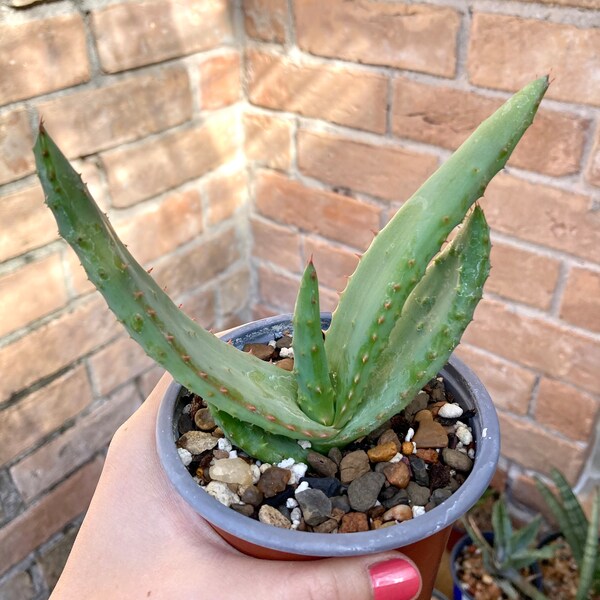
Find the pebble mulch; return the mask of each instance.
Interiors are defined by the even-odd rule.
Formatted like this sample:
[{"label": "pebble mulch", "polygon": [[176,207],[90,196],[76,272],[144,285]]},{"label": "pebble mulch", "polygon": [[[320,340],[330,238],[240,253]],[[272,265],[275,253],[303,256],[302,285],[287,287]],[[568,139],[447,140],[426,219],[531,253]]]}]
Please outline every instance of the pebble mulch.
[{"label": "pebble mulch", "polygon": [[[471,429],[468,424],[474,413],[465,411],[446,391],[442,377],[430,381],[403,411],[375,431],[341,450],[333,449],[326,456],[310,450],[309,442],[298,442],[309,449],[306,465],[289,459],[275,465],[260,463],[233,446],[216,425],[202,399],[188,392],[181,399],[185,404],[178,426],[180,435],[177,445],[181,460],[197,483],[221,503],[244,515],[278,527],[323,533],[347,533],[387,527],[418,517],[446,500],[458,489],[472,469],[475,451]],[[267,344],[249,344],[243,349],[288,371],[294,367],[290,336],[284,336]]]}]

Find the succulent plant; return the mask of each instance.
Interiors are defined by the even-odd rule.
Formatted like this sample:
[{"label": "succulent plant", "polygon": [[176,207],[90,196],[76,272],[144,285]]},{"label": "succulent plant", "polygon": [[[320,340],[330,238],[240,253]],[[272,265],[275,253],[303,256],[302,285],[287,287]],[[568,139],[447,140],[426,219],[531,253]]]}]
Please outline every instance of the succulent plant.
[{"label": "succulent plant", "polygon": [[462,520],[469,536],[481,553],[482,562],[485,570],[507,597],[511,599],[529,598],[533,600],[547,600],[545,596],[531,583],[531,578],[523,574],[523,570],[529,568],[538,561],[552,556],[554,550],[550,547],[536,549],[536,541],[542,518],[538,516],[521,529],[517,530],[513,529],[504,498],[500,498],[494,504],[492,512],[493,541],[489,543],[470,515]]},{"label": "succulent plant", "polygon": [[600,557],[598,556],[600,515],[600,490],[596,490],[593,500],[590,520],[588,520],[579,501],[562,473],[556,469],[552,469],[551,476],[558,492],[557,498],[548,485],[538,478],[535,483],[559,526],[561,535],[566,541],[577,564],[579,572],[579,583],[577,591],[576,600],[588,600],[592,591],[594,599],[600,596]]},{"label": "succulent plant", "polygon": [[[271,462],[290,456],[302,460],[306,453],[295,440],[308,440],[318,450],[344,445],[372,430],[399,411],[443,367],[473,315],[489,270],[490,233],[481,209],[472,205],[482,196],[490,180],[503,166],[530,123],[549,83],[545,76],[529,84],[505,103],[418,189],[377,236],[363,255],[336,308],[324,342],[320,328],[318,284],[314,266],[309,263],[302,278],[294,315],[294,372],[287,372],[225,344],[184,315],[129,253],[91,197],[85,185],[41,124],[34,150],[38,174],[62,236],[73,247],[89,277],[133,338],[183,386],[203,397],[216,420],[234,443],[256,458]],[[439,252],[454,227],[465,221],[455,238]]]}]

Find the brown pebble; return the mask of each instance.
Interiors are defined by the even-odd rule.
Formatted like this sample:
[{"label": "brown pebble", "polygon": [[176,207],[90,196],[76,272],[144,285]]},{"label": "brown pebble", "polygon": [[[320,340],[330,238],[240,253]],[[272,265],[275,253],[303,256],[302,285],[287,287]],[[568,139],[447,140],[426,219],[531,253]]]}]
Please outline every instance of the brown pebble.
[{"label": "brown pebble", "polygon": [[200,430],[205,431],[210,431],[216,428],[216,424],[209,409],[207,408],[201,408],[195,413],[194,420],[195,424]]},{"label": "brown pebble", "polygon": [[274,363],[276,366],[287,371],[293,371],[294,366],[294,362],[293,358],[289,357],[286,357]]},{"label": "brown pebble", "polygon": [[269,498],[274,496],[285,489],[292,473],[289,470],[278,467],[271,467],[262,474],[257,484],[258,489],[263,493],[265,497]]},{"label": "brown pebble", "polygon": [[369,530],[369,526],[367,517],[364,513],[356,512],[352,512],[344,515],[339,528],[339,533],[352,533]]},{"label": "brown pebble", "polygon": [[431,464],[439,462],[439,453],[435,449],[429,448],[418,448],[416,454],[417,457],[420,458],[426,462]]},{"label": "brown pebble", "polygon": [[220,459],[228,459],[229,457],[229,452],[228,452],[224,450],[217,449],[213,451],[213,455],[215,459],[219,460]]},{"label": "brown pebble", "polygon": [[338,470],[338,465],[331,459],[323,455],[313,451],[309,451],[307,457],[307,462],[317,473],[326,477],[334,477]]},{"label": "brown pebble", "polygon": [[339,523],[343,517],[346,513],[342,509],[338,508],[333,508],[331,513],[332,517],[333,518]]},{"label": "brown pebble", "polygon": [[367,453],[362,450],[357,450],[347,454],[341,461],[340,466],[340,479],[342,483],[349,483],[368,472],[371,470]]},{"label": "brown pebble", "polygon": [[385,512],[383,516],[383,521],[395,521],[402,522],[413,518],[412,509],[406,505],[401,504],[393,507]]},{"label": "brown pebble", "polygon": [[397,463],[392,463],[384,467],[383,472],[388,482],[392,485],[400,489],[405,489],[410,481],[410,468],[403,462],[399,462]]},{"label": "brown pebble", "polygon": [[343,456],[341,450],[336,447],[332,447],[328,453],[328,457],[332,460],[339,466],[341,462]]},{"label": "brown pebble", "polygon": [[401,452],[401,443],[399,437],[393,429],[387,429],[379,438],[378,445],[383,445],[392,442],[396,445],[397,452]]},{"label": "brown pebble", "polygon": [[254,512],[254,507],[250,505],[246,504],[231,504],[230,508],[231,508],[235,511],[248,517],[251,517]]},{"label": "brown pebble", "polygon": [[241,495],[241,500],[245,503],[249,504],[256,507],[262,503],[264,496],[262,492],[254,485],[250,485],[246,487]]},{"label": "brown pebble", "polygon": [[268,505],[263,505],[259,511],[258,517],[260,522],[282,528],[289,529],[291,528],[291,522],[280,512],[275,508]]},{"label": "brown pebble", "polygon": [[448,446],[448,436],[442,425],[433,419],[432,413],[428,410],[421,410],[416,414],[415,419],[420,425],[412,440],[416,444],[417,448],[444,448]]},{"label": "brown pebble", "polygon": [[313,531],[319,533],[331,533],[335,531],[338,527],[338,522],[335,518],[331,518],[318,525],[313,526]]},{"label": "brown pebble", "polygon": [[224,437],[224,433],[222,429],[219,427],[218,427],[212,431],[211,434],[213,437],[218,438],[222,438]]},{"label": "brown pebble", "polygon": [[376,463],[383,462],[387,462],[397,454],[397,448],[394,442],[390,441],[382,445],[378,445],[374,447],[367,451],[370,462]]},{"label": "brown pebble", "polygon": [[414,444],[411,442],[403,442],[401,446],[401,451],[403,455],[408,456],[413,454],[414,448]]},{"label": "brown pebble", "polygon": [[255,343],[244,344],[243,351],[250,353],[262,360],[267,361],[273,357],[275,353],[275,348],[267,344]]}]

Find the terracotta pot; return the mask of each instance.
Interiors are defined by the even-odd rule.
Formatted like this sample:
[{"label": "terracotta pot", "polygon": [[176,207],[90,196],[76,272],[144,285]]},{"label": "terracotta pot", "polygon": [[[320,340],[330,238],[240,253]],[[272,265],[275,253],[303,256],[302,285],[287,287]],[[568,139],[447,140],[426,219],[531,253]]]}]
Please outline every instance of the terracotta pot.
[{"label": "terracotta pot", "polygon": [[[418,565],[423,577],[423,590],[419,600],[430,600],[436,575],[452,524],[471,508],[486,489],[495,471],[499,457],[500,435],[496,412],[488,393],[474,374],[460,361],[453,356],[441,373],[447,389],[464,409],[476,408],[476,415],[471,423],[477,451],[473,469],[465,482],[448,500],[424,515],[396,526],[373,531],[347,534],[321,534],[279,529],[259,522],[239,514],[216,501],[197,485],[181,462],[174,441],[178,438],[177,425],[182,406],[178,401],[181,386],[175,382],[170,386],[161,402],[156,431],[159,456],[169,478],[181,496],[233,546],[245,553],[260,558],[288,560],[305,560],[318,558],[360,555],[398,549],[405,553]],[[291,315],[279,315],[244,325],[221,335],[224,340],[232,340],[235,346],[241,349],[245,343],[269,341],[275,335],[292,330]],[[325,330],[330,323],[330,314],[322,313],[322,325]]]}]

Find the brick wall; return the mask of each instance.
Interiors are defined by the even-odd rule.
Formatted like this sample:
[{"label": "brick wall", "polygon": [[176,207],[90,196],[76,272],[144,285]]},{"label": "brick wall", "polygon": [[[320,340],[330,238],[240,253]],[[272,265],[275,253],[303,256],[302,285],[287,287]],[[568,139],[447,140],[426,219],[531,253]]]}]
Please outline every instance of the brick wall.
[{"label": "brick wall", "polygon": [[526,81],[550,70],[554,80],[538,118],[504,172],[491,186],[484,202],[494,232],[493,269],[484,300],[458,352],[482,377],[499,407],[504,437],[500,477],[517,503],[532,504],[531,475],[557,464],[585,492],[600,476],[600,437],[595,435],[600,389],[600,137],[597,75],[600,50],[600,1],[432,0],[421,3],[375,0],[280,0],[62,1],[3,0],[0,16],[0,282],[0,598],[45,598],[55,583],[101,469],[103,451],[114,430],[137,407],[160,373],[128,339],[86,280],[73,254],[59,239],[37,183],[30,149],[39,116],[72,159],[132,250],[201,324],[221,328],[250,317],[250,302],[256,316],[291,310],[304,261],[312,254],[319,270],[323,308],[330,309],[372,236],[476,124]]},{"label": "brick wall", "polygon": [[549,72],[553,81],[538,116],[504,171],[491,185],[483,203],[493,230],[492,272],[484,299],[457,353],[470,364],[486,384],[499,410],[503,439],[500,477],[515,502],[536,506],[531,476],[558,465],[584,493],[600,481],[600,444],[594,449],[600,397],[600,89],[598,82],[600,47],[600,1],[572,0],[542,2],[437,0],[418,2],[315,0],[245,0],[245,85],[250,105],[245,116],[247,134],[262,125],[270,139],[246,154],[253,165],[250,184],[258,293],[257,315],[291,310],[302,267],[312,254],[320,277],[324,307],[333,308],[357,257],[371,243],[370,229],[378,230],[417,187],[509,94],[533,78]]}]

